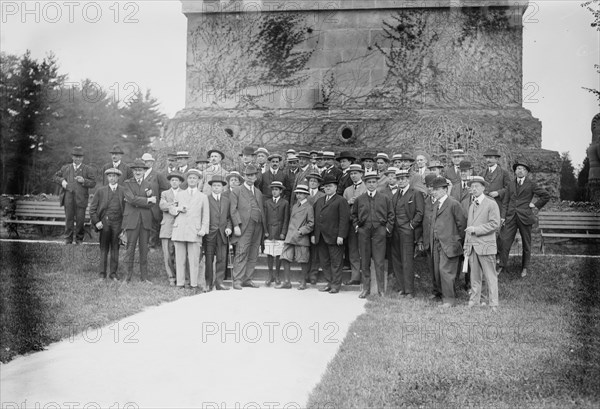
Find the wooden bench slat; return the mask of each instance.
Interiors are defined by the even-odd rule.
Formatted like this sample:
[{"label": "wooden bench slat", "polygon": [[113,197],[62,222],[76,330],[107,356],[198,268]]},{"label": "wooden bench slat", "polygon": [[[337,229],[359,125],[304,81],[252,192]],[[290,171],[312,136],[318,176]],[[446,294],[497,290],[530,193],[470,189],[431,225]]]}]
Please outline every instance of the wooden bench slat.
[{"label": "wooden bench slat", "polygon": [[544,233],[544,237],[565,238],[600,238],[600,234],[588,234],[568,233]]},{"label": "wooden bench slat", "polygon": [[594,214],[579,212],[543,212],[538,214],[538,222],[541,238],[541,245],[542,253],[545,253],[545,245],[544,238],[559,238],[574,239],[578,238],[587,239],[600,239],[600,214]]},{"label": "wooden bench slat", "polygon": [[540,216],[566,216],[564,215],[573,216],[585,216],[589,217],[592,216],[596,216],[600,217],[600,214],[594,214],[583,212],[560,212],[546,211],[542,211],[541,213],[540,211]]},{"label": "wooden bench slat", "polygon": [[[45,225],[64,226],[65,221],[64,220],[60,221],[54,221],[32,220],[5,220],[4,222],[8,224],[20,224],[41,225]],[[86,225],[90,225],[90,221],[88,220],[83,223]]]}]

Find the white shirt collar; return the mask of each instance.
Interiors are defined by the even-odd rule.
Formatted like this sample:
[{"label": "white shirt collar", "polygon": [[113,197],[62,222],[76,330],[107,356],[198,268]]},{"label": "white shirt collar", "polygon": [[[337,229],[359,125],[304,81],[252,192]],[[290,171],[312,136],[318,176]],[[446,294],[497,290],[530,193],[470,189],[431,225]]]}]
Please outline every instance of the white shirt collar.
[{"label": "white shirt collar", "polygon": [[492,165],[494,166],[488,166],[488,169],[492,172],[494,172],[496,170],[497,164]]},{"label": "white shirt collar", "polygon": [[280,197],[275,198],[274,196],[273,199],[276,204],[277,202],[278,204],[278,202],[280,198]]},{"label": "white shirt collar", "polygon": [[121,163],[120,159],[118,162],[114,162],[113,160],[113,165],[115,168],[119,166]]},{"label": "white shirt collar", "polygon": [[212,193],[212,195],[215,200],[219,200],[220,198],[220,194],[218,194]]},{"label": "white shirt collar", "polygon": [[378,190],[373,190],[375,191],[370,192],[372,191],[367,191],[367,194],[370,196],[374,197],[376,195],[377,191]]},{"label": "white shirt collar", "polygon": [[485,197],[485,194],[482,193],[481,195],[475,198],[475,201],[479,204],[481,204],[483,201]]},{"label": "white shirt collar", "polygon": [[403,195],[407,193],[407,192],[410,187],[410,185],[407,185],[403,190],[402,188]]},{"label": "white shirt collar", "polygon": [[307,203],[307,199],[306,198],[304,199],[300,201],[299,200],[300,205],[303,205],[306,201]]},{"label": "white shirt collar", "polygon": [[118,186],[118,183],[114,184],[111,184],[109,183],[110,188],[114,191]]},{"label": "white shirt collar", "polygon": [[439,206],[440,208],[448,197],[448,195],[447,194],[442,197],[443,198],[438,199],[439,202]]}]

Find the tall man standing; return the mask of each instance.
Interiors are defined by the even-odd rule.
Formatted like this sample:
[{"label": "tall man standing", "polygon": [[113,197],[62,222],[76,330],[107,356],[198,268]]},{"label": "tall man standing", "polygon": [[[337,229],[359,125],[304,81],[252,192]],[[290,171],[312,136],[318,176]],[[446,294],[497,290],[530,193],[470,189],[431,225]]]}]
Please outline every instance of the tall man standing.
[{"label": "tall man standing", "polygon": [[133,173],[129,166],[122,162],[122,157],[124,153],[120,146],[115,144],[109,152],[111,155],[111,161],[103,165],[102,169],[103,183],[103,187],[109,184],[108,178],[106,173],[105,173],[107,169],[115,168],[121,171],[121,175],[119,176],[118,183],[122,185],[124,181],[132,177],[133,177]]},{"label": "tall man standing", "polygon": [[[549,193],[529,177],[530,167],[521,160],[513,165],[516,178],[509,183],[505,194],[501,211],[501,217],[505,227],[502,231],[502,242],[500,262],[500,268],[506,268],[511,247],[518,228],[521,235],[523,248],[521,277],[527,276],[531,253],[531,229],[536,220],[533,209],[540,209],[549,201],[550,197]],[[537,200],[533,201],[535,195]]]},{"label": "tall man standing", "polygon": [[[213,286],[217,290],[230,290],[222,284],[225,276],[228,238],[232,232],[232,227],[230,215],[230,204],[229,197],[223,194],[223,190],[227,183],[220,175],[214,175],[208,183],[212,190],[208,197],[210,212],[209,232],[204,239],[206,266],[206,278],[209,291],[213,289]],[[216,270],[213,275],[213,262],[216,255]]]},{"label": "tall man standing", "polygon": [[152,283],[148,278],[147,261],[149,236],[153,226],[153,216],[150,208],[156,205],[158,192],[153,192],[150,184],[144,180],[144,174],[147,167],[142,159],[136,159],[134,163],[130,166],[135,177],[129,179],[124,182],[125,198],[125,208],[123,218],[123,229],[125,229],[127,234],[127,243],[125,259],[127,270],[126,281],[130,283],[133,273],[133,268],[135,252],[138,241],[139,241],[139,260],[141,276],[141,282]]},{"label": "tall man standing", "polygon": [[440,282],[443,300],[442,308],[448,308],[455,305],[455,291],[454,286],[459,258],[463,253],[462,243],[465,235],[466,219],[459,203],[454,199],[448,196],[448,183],[444,177],[438,177],[432,182],[433,194],[437,202],[437,208],[434,207],[431,225],[430,246],[432,250],[435,280]]},{"label": "tall man standing", "polygon": [[[349,229],[347,244],[348,257],[351,269],[351,279],[343,284],[347,285],[357,285],[361,283],[361,259],[359,245],[358,231],[354,229]],[[352,183],[352,185],[346,188],[343,195],[350,207],[350,212],[352,213],[353,206],[357,198],[367,191],[365,183],[363,183],[362,178],[364,171],[361,165],[353,164],[349,168],[349,172]]]},{"label": "tall man standing", "polygon": [[252,280],[257,260],[263,231],[263,196],[259,189],[254,186],[258,171],[254,165],[248,165],[245,170],[245,180],[243,185],[230,190],[230,212],[232,223],[234,227],[234,241],[237,245],[233,271],[233,289],[240,290],[244,287],[259,288]]},{"label": "tall man standing", "polygon": [[[170,184],[164,174],[157,172],[155,168],[154,169],[155,160],[150,153],[143,153],[142,159],[147,167],[144,174],[144,180],[149,183],[153,192],[160,201],[161,194],[170,188]],[[151,208],[151,210],[153,217],[153,228],[151,234],[150,233],[149,245],[151,249],[156,249],[161,246],[159,237],[161,221],[163,216],[158,203]]]},{"label": "tall man standing", "polygon": [[325,278],[327,281],[328,285],[318,291],[334,294],[339,293],[342,282],[342,269],[344,249],[344,241],[347,236],[350,223],[350,217],[349,206],[345,199],[336,194],[338,179],[333,175],[327,175],[323,181],[323,187],[325,196],[317,200],[314,206],[315,224],[315,228],[311,240],[312,243],[318,246],[319,256]]},{"label": "tall man standing", "polygon": [[[85,213],[88,203],[89,193],[89,189],[96,185],[95,172],[91,167],[82,163],[84,155],[82,147],[73,147],[71,154],[73,162],[62,167],[53,177],[53,181],[61,186],[60,196],[59,194],[60,205],[64,206],[66,222],[65,227],[65,240],[66,244],[72,244],[74,235],[76,244],[80,244],[84,239],[84,231]],[[75,222],[75,230],[72,228]]]}]

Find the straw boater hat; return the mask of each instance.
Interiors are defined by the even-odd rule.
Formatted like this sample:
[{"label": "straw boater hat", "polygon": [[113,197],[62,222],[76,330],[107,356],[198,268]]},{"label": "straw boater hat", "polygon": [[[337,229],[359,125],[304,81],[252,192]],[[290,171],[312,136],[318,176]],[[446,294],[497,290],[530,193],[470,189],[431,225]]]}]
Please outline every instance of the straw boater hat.
[{"label": "straw boater hat", "polygon": [[395,174],[399,169],[395,167],[388,167],[383,173],[386,175],[390,174],[390,173],[395,175]]},{"label": "straw boater hat", "polygon": [[270,185],[270,189],[277,188],[283,191],[285,188],[282,182],[278,181],[273,181]]},{"label": "straw boater hat", "polygon": [[488,185],[488,182],[481,176],[473,176],[467,181],[467,185],[470,186],[471,186],[472,183],[477,182],[483,185],[484,187]]},{"label": "straw boater hat", "polygon": [[184,178],[183,174],[177,171],[175,171],[170,173],[169,173],[166,178],[170,181],[174,177],[179,179],[182,182],[184,182]]},{"label": "straw boater hat", "polygon": [[435,168],[444,168],[444,166],[440,161],[436,160],[432,160],[427,167],[430,169]]},{"label": "straw boater hat", "polygon": [[227,181],[224,179],[223,179],[221,175],[213,175],[210,181],[208,181],[208,184],[212,186],[213,183],[220,183],[224,186],[227,185]]},{"label": "straw boater hat", "polygon": [[260,153],[262,153],[268,156],[270,155],[268,150],[267,149],[263,147],[260,147],[256,149],[254,153],[256,155]]},{"label": "straw boater hat", "polygon": [[297,153],[298,158],[303,158],[310,159],[312,154],[306,151],[301,151]]},{"label": "straw boater hat", "polygon": [[299,160],[297,156],[294,154],[289,154],[289,156],[287,158],[287,162],[295,162]]},{"label": "straw boater hat", "polygon": [[204,177],[203,176],[202,172],[200,170],[192,168],[193,169],[190,169],[186,172],[185,176],[186,180],[191,174],[196,175],[200,178]]},{"label": "straw boater hat", "polygon": [[322,157],[326,159],[335,159],[335,153],[332,151],[323,151]]},{"label": "straw boater hat", "polygon": [[310,193],[308,189],[308,186],[301,184],[299,184],[294,191],[294,193],[302,193],[307,195],[311,194]]},{"label": "straw boater hat", "polygon": [[226,175],[226,179],[229,184],[231,178],[234,177],[238,178],[238,180],[242,183],[244,183],[245,179],[239,172],[235,171],[232,171]]},{"label": "straw boater hat", "polygon": [[348,172],[354,172],[354,171],[363,173],[363,175],[365,171],[364,169],[361,165],[357,164],[351,164],[348,169]]},{"label": "straw boater hat", "polygon": [[382,159],[387,162],[389,163],[390,161],[389,156],[385,153],[377,153],[377,154],[374,159],[375,159],[376,162],[378,159]]},{"label": "straw boater hat", "polygon": [[120,176],[122,175],[122,173],[119,169],[115,168],[110,168],[104,171],[105,175],[114,174]]},{"label": "straw boater hat", "polygon": [[393,155],[392,160],[392,161],[399,160],[414,162],[415,160],[410,153],[406,152],[402,152],[404,153],[395,154]]},{"label": "straw boater hat", "polygon": [[188,151],[179,151],[176,153],[176,157],[179,158],[190,158],[190,155]]},{"label": "straw boater hat", "polygon": [[455,149],[451,151],[451,156],[464,156],[465,154],[464,150],[462,149]]},{"label": "straw boater hat", "polygon": [[410,173],[408,169],[398,169],[400,170],[396,171],[395,175],[398,179],[400,177],[404,177],[409,178],[410,177]]},{"label": "straw boater hat", "polygon": [[366,172],[363,178],[363,179],[365,182],[371,179],[378,179],[379,177],[377,173],[378,172]]}]

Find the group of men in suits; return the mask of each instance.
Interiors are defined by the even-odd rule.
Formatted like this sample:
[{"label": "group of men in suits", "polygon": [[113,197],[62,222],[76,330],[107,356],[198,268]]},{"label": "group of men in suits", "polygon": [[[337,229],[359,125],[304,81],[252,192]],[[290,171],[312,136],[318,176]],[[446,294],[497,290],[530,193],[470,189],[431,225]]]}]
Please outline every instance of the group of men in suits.
[{"label": "group of men in suits", "polygon": [[[414,297],[414,251],[427,254],[434,285],[432,297],[443,301],[442,306],[449,307],[456,303],[455,282],[463,269],[466,273],[466,284],[471,286],[470,305],[479,305],[483,277],[488,284],[490,306],[498,305],[497,274],[507,267],[508,255],[517,230],[523,239],[522,276],[526,276],[530,258],[531,226],[536,219],[532,209],[543,207],[550,196],[531,179],[529,166],[522,162],[514,163],[515,178],[499,166],[499,151],[491,149],[484,153],[487,168],[478,176],[473,175],[473,167],[460,148],[451,152],[452,163],[447,167],[422,152],[414,157],[407,151],[389,156],[385,153],[356,155],[346,152],[289,151],[284,155],[271,154],[264,148],[243,148],[239,170],[228,172],[223,168],[224,152],[214,149],[193,165],[188,152],[169,153],[167,171],[161,174],[154,169],[154,158],[148,153],[128,167],[121,162],[122,151],[116,145],[111,152],[112,161],[103,168],[104,186],[95,193],[90,211],[93,224],[100,232],[102,276],[117,279],[119,235],[123,230],[127,240],[126,279],[131,280],[135,248],[139,242],[141,279],[146,281],[148,244],[158,244],[150,238],[155,232],[162,243],[167,278],[172,285],[196,287],[199,291],[222,290],[229,244],[235,245],[232,276],[233,288],[258,287],[252,278],[264,238],[284,241],[283,253],[269,258],[270,276],[265,285],[277,284],[275,288],[291,288],[289,281],[290,262],[299,262],[303,269],[302,290],[309,282],[314,284],[320,268],[328,284],[320,290],[336,294],[343,284],[363,284],[362,299],[370,294],[372,264],[378,292],[383,294],[385,270],[395,278],[396,290],[409,300]],[[82,148],[73,149],[73,162],[55,173],[55,181],[62,186],[61,197],[67,217],[66,240],[83,240],[81,209],[87,205],[87,190],[95,185],[93,172],[82,164]],[[344,261],[351,271],[351,280],[342,284]],[[283,281],[279,279],[280,262],[284,267]],[[106,266],[109,251],[111,263]]]}]

